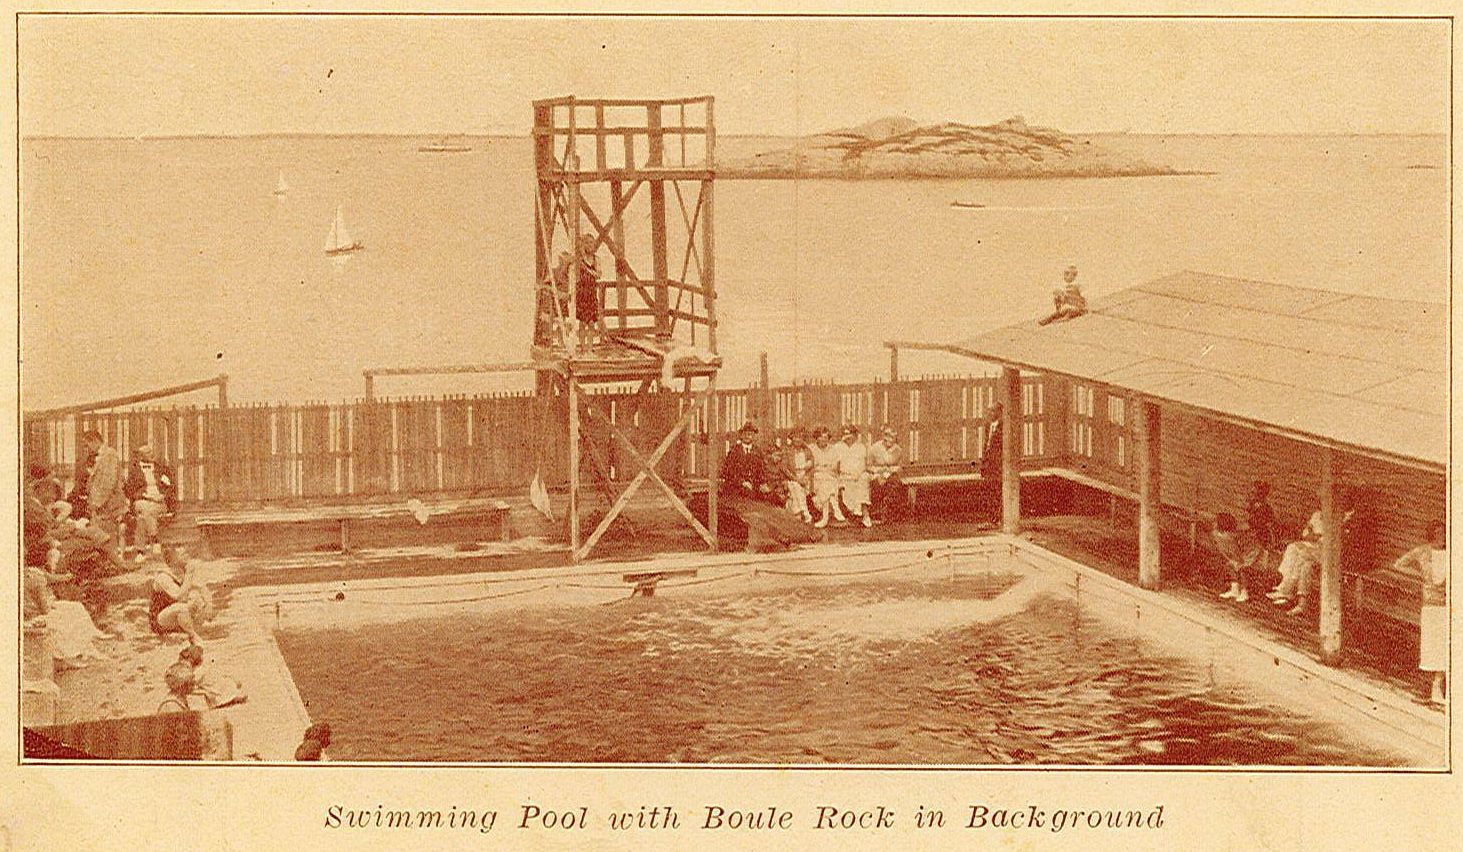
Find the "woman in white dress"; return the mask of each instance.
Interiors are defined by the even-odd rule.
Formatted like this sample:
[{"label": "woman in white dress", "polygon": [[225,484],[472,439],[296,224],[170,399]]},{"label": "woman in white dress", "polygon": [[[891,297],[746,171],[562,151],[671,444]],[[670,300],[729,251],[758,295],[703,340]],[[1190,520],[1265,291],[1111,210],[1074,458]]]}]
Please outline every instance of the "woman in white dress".
[{"label": "woman in white dress", "polygon": [[799,516],[806,522],[812,522],[812,517],[808,507],[808,499],[812,486],[812,478],[813,460],[803,430],[799,428],[790,432],[788,445],[784,450],[784,466],[787,477],[786,486],[788,494],[786,506],[789,511]]},{"label": "woman in white dress", "polygon": [[1422,596],[1420,618],[1420,647],[1419,670],[1431,673],[1430,696],[1432,703],[1440,705],[1444,702],[1449,637],[1447,596],[1448,560],[1445,525],[1435,521],[1428,529],[1428,543],[1415,548],[1402,556],[1394,565],[1395,570],[1416,574],[1422,578]]},{"label": "woman in white dress", "polygon": [[813,506],[822,513],[815,525],[820,528],[828,526],[830,513],[841,523],[847,521],[837,500],[839,481],[837,470],[840,452],[837,446],[830,443],[831,434],[826,427],[819,426],[814,429],[815,442],[809,449],[812,463]]},{"label": "woman in white dress", "polygon": [[847,509],[860,515],[863,527],[872,527],[870,480],[867,446],[860,441],[858,428],[853,425],[847,425],[843,428],[838,457],[838,470],[841,501]]}]

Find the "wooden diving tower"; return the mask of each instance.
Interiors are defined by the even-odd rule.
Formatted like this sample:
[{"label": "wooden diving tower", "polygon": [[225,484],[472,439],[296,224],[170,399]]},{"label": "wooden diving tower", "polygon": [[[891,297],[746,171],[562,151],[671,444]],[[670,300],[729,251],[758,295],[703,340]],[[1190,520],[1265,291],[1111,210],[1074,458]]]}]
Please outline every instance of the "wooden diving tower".
[{"label": "wooden diving tower", "polygon": [[[565,397],[568,421],[569,533],[573,561],[585,559],[644,482],[653,482],[713,551],[717,545],[716,505],[720,439],[716,416],[709,417],[708,523],[703,525],[662,475],[667,454],[699,410],[711,411],[720,363],[716,345],[713,191],[715,137],[712,96],[670,99],[582,99],[570,96],[534,101],[536,277],[536,306],[532,348],[540,399]],[[635,385],[634,407],[645,401],[653,389],[674,391],[679,382],[680,415],[649,454],[641,452],[624,432],[588,402],[588,385]],[[600,477],[600,486],[611,495],[611,507],[586,538],[581,531],[583,419],[599,420],[636,469],[628,482]]]}]

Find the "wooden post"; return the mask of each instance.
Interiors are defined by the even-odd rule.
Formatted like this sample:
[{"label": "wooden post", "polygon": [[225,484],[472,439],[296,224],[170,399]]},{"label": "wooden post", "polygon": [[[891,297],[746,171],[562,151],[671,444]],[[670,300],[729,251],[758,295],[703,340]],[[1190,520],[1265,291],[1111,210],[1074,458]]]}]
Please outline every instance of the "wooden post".
[{"label": "wooden post", "polygon": [[890,351],[890,368],[889,379],[891,383],[899,382],[898,351],[898,346],[890,344],[888,347]]},{"label": "wooden post", "polygon": [[364,372],[365,390],[365,399],[369,401],[374,399],[374,374],[369,371]]},{"label": "wooden post", "polygon": [[[707,493],[708,519],[707,527],[713,541],[719,542],[717,508],[721,458],[719,445],[721,436],[720,417],[716,392],[716,375],[708,376],[708,387],[706,405],[708,444],[708,489]],[[714,551],[718,548],[714,546],[710,549]]]},{"label": "wooden post", "polygon": [[221,374],[218,379],[218,404],[220,409],[228,407],[228,374]]},{"label": "wooden post", "polygon": [[768,356],[766,352],[760,352],[759,357],[760,382],[759,387],[759,401],[757,417],[761,429],[770,430],[773,424],[773,405],[770,387]]},{"label": "wooden post", "polygon": [[627,327],[628,294],[625,264],[620,261],[626,250],[623,221],[623,213],[624,201],[622,183],[616,180],[611,182],[611,195],[612,209],[611,236],[616,244],[616,253],[614,258],[615,268],[617,307],[619,312],[618,325],[622,331]]},{"label": "wooden post", "polygon": [[1020,532],[1020,490],[1019,461],[1021,457],[1021,424],[1023,419],[1020,370],[1012,367],[1003,367],[1001,379],[1003,413],[1001,422],[1002,436],[1002,478],[1001,482],[1002,518],[1002,531],[1013,536]]},{"label": "wooden post", "polygon": [[1322,662],[1336,666],[1340,661],[1342,646],[1341,620],[1342,616],[1341,538],[1342,519],[1335,500],[1335,452],[1326,446],[1323,451],[1321,498],[1321,513],[1324,532],[1320,541],[1321,557],[1319,595],[1319,635]]},{"label": "wooden post", "polygon": [[568,505],[570,542],[573,561],[579,561],[580,532],[579,513],[580,463],[580,430],[579,389],[577,379],[571,372],[567,378],[568,389],[569,445],[569,498]]},{"label": "wooden post", "polygon": [[[701,183],[702,216],[701,221],[702,243],[700,280],[703,290],[704,306],[708,323],[707,332],[709,351],[717,353],[717,322],[715,308],[715,249],[714,212],[714,181],[706,180]],[[714,99],[707,98],[705,108],[705,152],[706,168],[715,170],[715,148]]]},{"label": "wooden post", "polygon": [[1159,589],[1161,582],[1159,514],[1161,509],[1160,487],[1161,475],[1159,459],[1160,443],[1160,414],[1157,406],[1137,396],[1131,398],[1130,405],[1134,418],[1139,504],[1138,532],[1139,568],[1139,583],[1144,589]]}]

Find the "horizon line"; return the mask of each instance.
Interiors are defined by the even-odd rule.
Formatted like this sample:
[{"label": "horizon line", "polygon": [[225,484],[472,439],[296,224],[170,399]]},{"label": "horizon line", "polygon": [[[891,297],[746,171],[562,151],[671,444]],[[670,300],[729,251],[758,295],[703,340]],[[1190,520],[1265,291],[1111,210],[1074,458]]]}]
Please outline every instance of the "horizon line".
[{"label": "horizon line", "polygon": [[[234,133],[214,132],[182,133],[104,134],[35,133],[19,135],[21,141],[69,140],[74,141],[160,141],[198,139],[334,138],[371,137],[402,138],[434,137],[527,139],[532,137],[532,131],[363,131],[271,131]],[[1094,131],[1062,131],[1065,135],[1076,136],[1219,137],[1398,137],[1449,136],[1449,131],[1359,131],[1335,130],[1301,131],[1159,131],[1098,130]],[[801,138],[829,134],[835,130],[801,134],[794,133],[752,132],[718,133],[719,138]]]}]

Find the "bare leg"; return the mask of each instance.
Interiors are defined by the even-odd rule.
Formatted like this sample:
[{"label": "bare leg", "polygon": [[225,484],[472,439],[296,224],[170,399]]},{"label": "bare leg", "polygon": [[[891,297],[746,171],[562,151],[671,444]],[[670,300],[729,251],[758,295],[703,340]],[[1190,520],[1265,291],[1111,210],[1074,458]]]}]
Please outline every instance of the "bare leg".
[{"label": "bare leg", "polygon": [[179,601],[172,604],[160,612],[157,617],[158,625],[166,632],[183,632],[192,644],[202,645],[202,640],[197,631],[196,625],[185,601]]}]

